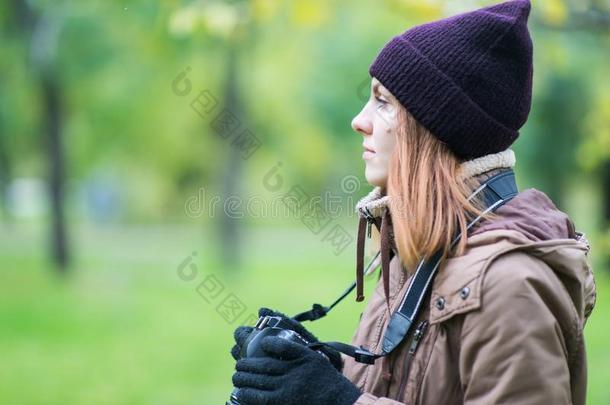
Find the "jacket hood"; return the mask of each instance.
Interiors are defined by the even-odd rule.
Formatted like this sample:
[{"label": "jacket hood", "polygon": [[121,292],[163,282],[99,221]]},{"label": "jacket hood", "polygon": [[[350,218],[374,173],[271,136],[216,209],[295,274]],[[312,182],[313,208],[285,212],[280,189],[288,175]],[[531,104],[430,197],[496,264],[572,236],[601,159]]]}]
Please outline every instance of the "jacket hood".
[{"label": "jacket hood", "polygon": [[471,231],[471,235],[493,230],[501,229],[518,231],[534,242],[555,239],[576,239],[577,235],[572,221],[565,212],[560,211],[544,193],[534,188],[530,188],[523,191],[505,204],[497,209],[495,213],[502,217],[492,221],[483,221],[474,225]]},{"label": "jacket hood", "polygon": [[[483,220],[473,226],[469,234],[465,256],[472,249],[501,241],[508,242],[516,249],[520,249],[544,261],[557,275],[568,291],[584,324],[594,305],[596,296],[594,280],[588,263],[589,243],[584,234],[575,230],[574,224],[568,215],[558,209],[545,193],[533,188],[522,191],[495,211],[499,218],[492,220]],[[376,187],[358,203],[357,209],[361,216],[361,225],[364,218],[377,224],[379,217],[386,218],[381,227],[385,226],[386,242],[382,231],[381,262],[383,270],[383,251],[392,249],[396,252],[389,213],[389,196],[384,195],[380,187]],[[514,166],[515,160],[513,151],[509,149],[498,154],[485,156],[462,164],[464,175],[475,177],[479,182],[483,182],[503,168]],[[379,263],[374,263],[373,268],[377,267]]]},{"label": "jacket hood", "polygon": [[559,210],[547,195],[533,187],[523,191],[495,211],[501,217],[492,221],[483,221],[476,226],[469,237],[468,249],[493,243],[503,240],[511,243],[518,249],[545,262],[559,278],[569,294],[582,322],[583,327],[595,304],[596,290],[593,275],[589,262],[590,245],[584,233],[576,231],[574,223],[567,214]]}]

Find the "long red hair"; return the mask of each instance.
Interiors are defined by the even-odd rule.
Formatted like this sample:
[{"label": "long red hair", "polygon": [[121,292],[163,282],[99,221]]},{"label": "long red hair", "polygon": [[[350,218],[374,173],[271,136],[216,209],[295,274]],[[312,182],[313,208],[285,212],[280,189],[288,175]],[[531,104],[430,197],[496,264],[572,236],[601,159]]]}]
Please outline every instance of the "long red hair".
[{"label": "long red hair", "polygon": [[[395,133],[397,144],[390,162],[387,184],[387,193],[390,197],[390,211],[392,218],[395,243],[402,262],[408,271],[413,271],[420,259],[429,258],[439,249],[443,249],[443,258],[462,255],[466,247],[467,235],[467,216],[475,217],[483,214],[484,208],[479,198],[467,199],[479,185],[474,179],[463,177],[460,167],[461,161],[448,147],[423,126],[399,103],[395,99],[391,101],[396,110],[397,127]],[[450,249],[451,241],[459,228],[461,237],[452,253]],[[492,213],[486,213],[483,218],[492,219],[497,216]]]}]

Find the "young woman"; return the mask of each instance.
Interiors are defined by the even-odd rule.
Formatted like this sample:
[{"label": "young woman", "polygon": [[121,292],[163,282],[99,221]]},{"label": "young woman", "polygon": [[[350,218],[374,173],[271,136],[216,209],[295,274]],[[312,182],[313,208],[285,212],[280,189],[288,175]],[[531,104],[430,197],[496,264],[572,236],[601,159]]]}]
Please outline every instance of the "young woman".
[{"label": "young woman", "polygon": [[[589,245],[582,233],[576,232],[572,221],[543,193],[533,188],[522,191],[492,213],[483,214],[484,207],[478,198],[469,198],[485,181],[515,165],[515,155],[509,147],[516,139],[530,112],[532,84],[532,45],[527,26],[530,1],[514,0],[409,29],[388,42],[371,65],[371,96],[362,110],[352,121],[352,128],[363,136],[366,180],[375,187],[356,207],[360,214],[358,250],[358,300],[362,300],[362,245],[368,221],[381,232],[382,274],[363,313],[351,344],[379,354],[390,319],[402,303],[419,262],[442,251],[441,264],[408,334],[392,352],[369,366],[325,348],[330,361],[307,347],[271,336],[261,341],[266,357],[238,359],[233,381],[239,389],[239,403],[252,404],[585,404],[587,371],[583,329],[595,302],[595,284],[588,260]],[[317,341],[301,324],[274,311],[262,309],[260,315],[276,314],[285,317],[294,330],[310,340]],[[251,328],[241,327],[236,330],[235,359]],[[483,219],[467,231],[469,219],[481,215]],[[451,248],[452,238],[461,231],[458,244]],[[388,251],[395,253],[390,261]]]}]

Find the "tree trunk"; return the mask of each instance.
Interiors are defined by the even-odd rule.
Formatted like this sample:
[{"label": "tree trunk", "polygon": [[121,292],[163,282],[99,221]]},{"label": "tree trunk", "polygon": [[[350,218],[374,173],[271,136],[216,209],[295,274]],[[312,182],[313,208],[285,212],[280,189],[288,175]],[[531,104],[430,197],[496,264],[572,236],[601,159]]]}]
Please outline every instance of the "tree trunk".
[{"label": "tree trunk", "polygon": [[[229,215],[222,209],[223,214],[220,222],[221,250],[222,259],[228,269],[235,270],[241,266],[242,245],[238,219]],[[237,132],[244,128],[244,117],[238,89],[238,45],[232,40],[227,47],[227,71],[225,79],[225,107],[227,111],[237,117],[241,124]],[[230,143],[232,139],[227,139],[224,146],[228,148],[228,154],[222,180],[223,202],[232,196],[239,196],[242,171],[242,161],[239,148],[233,147]],[[236,132],[232,137],[239,136]]]},{"label": "tree trunk", "polygon": [[69,260],[66,236],[64,209],[64,168],[63,164],[64,158],[61,136],[61,101],[56,78],[44,76],[41,81],[44,109],[44,130],[46,134],[49,165],[49,187],[52,219],[51,230],[51,243],[52,257],[60,273],[65,273]]}]

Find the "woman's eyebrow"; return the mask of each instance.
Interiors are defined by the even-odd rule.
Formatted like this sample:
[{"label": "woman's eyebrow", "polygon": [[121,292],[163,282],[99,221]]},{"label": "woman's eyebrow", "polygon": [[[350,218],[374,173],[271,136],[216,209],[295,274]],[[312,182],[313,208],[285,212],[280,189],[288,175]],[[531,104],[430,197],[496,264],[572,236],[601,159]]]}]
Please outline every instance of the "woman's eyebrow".
[{"label": "woman's eyebrow", "polygon": [[373,84],[372,92],[373,91],[375,93],[379,93],[379,83],[377,82]]},{"label": "woman's eyebrow", "polygon": [[385,88],[382,92],[382,87],[380,83],[378,82],[373,85],[373,91],[375,95],[384,96],[388,97],[387,91],[385,91]]}]

